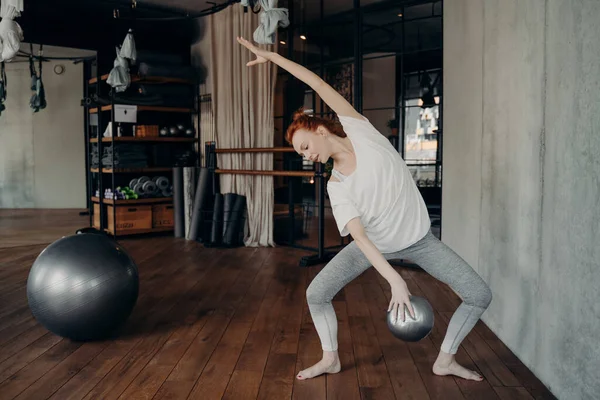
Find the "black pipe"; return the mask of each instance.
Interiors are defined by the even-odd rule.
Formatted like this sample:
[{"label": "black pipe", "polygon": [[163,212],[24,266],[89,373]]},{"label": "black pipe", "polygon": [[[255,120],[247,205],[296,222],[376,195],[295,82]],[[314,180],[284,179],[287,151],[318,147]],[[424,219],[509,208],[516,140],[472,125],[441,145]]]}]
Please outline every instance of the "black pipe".
[{"label": "black pipe", "polygon": [[362,113],[362,40],[362,14],[360,10],[360,0],[354,0],[354,24],[355,28],[354,43],[354,83],[355,103],[354,108],[360,113]]},{"label": "black pipe", "polygon": [[[93,194],[91,182],[91,175],[90,170],[91,166],[90,159],[90,153],[91,149],[90,140],[89,117],[89,106],[85,103],[83,107],[84,119],[84,131],[85,149],[86,155],[85,160],[86,182],[86,204],[89,214],[89,225],[93,227],[93,204],[91,200]],[[87,61],[83,66],[84,99],[89,97],[89,87],[88,83],[90,78],[91,72]]]},{"label": "black pipe", "polygon": [[196,85],[196,90],[197,116],[197,130],[196,134],[197,136],[197,140],[192,147],[197,148],[198,154],[196,165],[199,168],[201,165],[201,161],[202,155],[201,150],[202,148],[201,143],[201,126],[202,118],[201,114],[202,110],[202,102],[200,92],[200,85]]},{"label": "black pipe", "polygon": [[[440,131],[438,134],[438,144],[439,158],[438,160],[439,164],[438,168],[442,167],[443,163],[443,143],[444,139],[443,134],[443,110],[444,98],[443,87],[443,70],[440,72],[441,76],[439,86],[441,89],[439,105],[439,121],[438,128]],[[439,236],[441,239],[442,235],[442,218],[443,190],[440,190],[440,215]],[[441,22],[441,31],[444,32],[444,20],[442,17]],[[443,16],[443,10],[444,4],[442,0],[441,5],[441,13]],[[444,65],[444,54],[442,51],[442,65]],[[444,47],[444,39],[442,36],[442,47]],[[442,181],[443,183],[443,176]]]},{"label": "black pipe", "polygon": [[[400,62],[400,71],[401,97],[400,101],[401,113],[400,123],[401,123],[399,136],[400,136],[398,143],[399,145],[399,152],[402,158],[405,159],[405,146],[406,104],[405,106],[406,98],[406,84],[404,68],[405,42],[405,24],[402,20],[402,34]],[[405,10],[404,5],[402,8],[402,13],[404,16]]]},{"label": "black pipe", "polygon": [[323,175],[323,171],[324,167],[322,163],[317,163],[317,177],[319,184],[319,201],[318,210],[319,214],[318,219],[318,256],[321,261],[324,257],[324,228],[325,230],[324,221],[325,183],[325,179]]},{"label": "black pipe", "polygon": [[[114,138],[117,133],[115,129],[115,111],[114,90],[109,93],[111,101],[111,134],[110,136],[113,155],[111,158],[112,163],[111,170],[111,181],[112,187],[111,189],[113,194],[114,196],[115,191],[115,167],[114,163],[116,156],[117,152],[115,147],[117,142],[114,141]],[[116,200],[116,196],[113,197],[115,202],[113,208],[113,222],[114,238],[117,239],[117,228],[116,217],[117,213]],[[101,106],[102,105],[98,105],[98,113],[102,113]],[[100,83],[102,81],[98,81],[98,86],[101,86]],[[100,164],[102,161],[100,158]]]},{"label": "black pipe", "polygon": [[[295,241],[295,218],[294,195],[294,189],[295,179],[292,177],[288,177],[288,211],[290,223],[289,238],[289,243],[294,245]],[[291,155],[288,159],[288,170],[292,170]]]},{"label": "black pipe", "polygon": [[[320,43],[320,57],[319,61],[320,65],[319,66],[320,76],[325,82],[325,71],[324,52],[324,48],[323,43]],[[324,38],[324,22],[323,24],[324,16],[324,0],[320,0],[320,36]],[[323,117],[325,109],[324,108],[324,100],[320,97],[320,116]]]},{"label": "black pipe", "polygon": [[[163,7],[150,4],[147,2],[143,2],[143,4],[137,3],[135,8],[144,11],[162,13],[180,16],[186,16],[187,13],[180,11],[173,10],[172,8]],[[131,3],[124,2],[121,0],[96,0],[96,2],[114,6],[116,7],[131,8]]]},{"label": "black pipe", "polygon": [[[98,159],[98,171],[97,175],[98,185],[98,192],[100,215],[100,230],[107,228],[108,221],[106,215],[106,209],[104,203],[104,176],[102,171],[103,167],[102,162],[103,147],[102,136],[102,115],[101,108],[98,106],[97,111],[98,122],[96,135],[97,139]],[[97,54],[96,61],[96,80],[97,78],[96,92],[99,96],[101,95],[102,85],[100,84],[101,80],[99,57]],[[105,216],[106,218],[106,224],[105,221]]]},{"label": "black pipe", "polygon": [[229,0],[225,2],[202,10],[198,13],[192,14],[187,13],[181,16],[167,17],[139,17],[119,16],[119,19],[124,20],[147,21],[155,21],[159,22],[162,21],[166,21],[189,20],[204,17],[218,12],[223,10],[229,6],[240,2],[240,0]]},{"label": "black pipe", "polygon": [[[295,218],[294,195],[294,187],[295,181],[293,177],[288,177],[288,212],[290,223],[289,243],[293,245],[295,242]],[[292,114],[296,110],[292,110],[291,103],[293,83],[293,79],[297,79],[293,75],[288,73],[288,83],[286,86],[286,97],[284,113],[285,114],[284,123],[290,124]],[[288,59],[293,61],[294,37],[294,27],[288,27]],[[284,160],[287,160],[288,170],[293,170],[293,162],[294,154],[288,153],[284,153]],[[289,5],[288,13],[291,24],[293,24],[294,18],[294,11],[293,2],[289,2],[288,7]],[[285,139],[285,133],[287,128],[285,125],[282,133]]]}]

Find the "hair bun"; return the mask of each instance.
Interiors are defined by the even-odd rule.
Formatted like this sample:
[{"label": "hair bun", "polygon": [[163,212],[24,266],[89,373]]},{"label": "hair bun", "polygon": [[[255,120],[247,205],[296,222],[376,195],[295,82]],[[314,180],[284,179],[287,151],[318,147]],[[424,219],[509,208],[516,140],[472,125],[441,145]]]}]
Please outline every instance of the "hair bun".
[{"label": "hair bun", "polygon": [[301,107],[293,113],[292,118],[293,121],[295,121],[301,118],[306,116],[304,109],[304,107]]}]

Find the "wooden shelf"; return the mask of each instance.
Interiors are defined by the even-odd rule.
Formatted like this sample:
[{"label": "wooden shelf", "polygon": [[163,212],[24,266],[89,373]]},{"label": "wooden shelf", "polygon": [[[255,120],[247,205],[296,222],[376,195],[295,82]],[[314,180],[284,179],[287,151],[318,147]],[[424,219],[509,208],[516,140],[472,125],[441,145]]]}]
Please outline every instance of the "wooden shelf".
[{"label": "wooden shelf", "polygon": [[[191,108],[169,107],[159,106],[149,106],[137,105],[137,112],[150,111],[163,112],[186,113],[190,113],[195,111]],[[112,110],[112,105],[106,105],[101,107],[101,111],[108,111]],[[90,114],[98,113],[98,108],[90,108],[89,111]]]},{"label": "wooden shelf", "polygon": [[[163,142],[194,142],[198,140],[193,137],[162,137],[157,137],[110,137],[102,138],[102,142]],[[93,138],[89,140],[92,143],[98,143],[98,138]]]},{"label": "wooden shelf", "polygon": [[[156,172],[171,172],[173,168],[115,168],[114,173],[135,173]],[[109,174],[114,172],[111,168],[103,168],[101,173],[107,173]],[[99,168],[92,168],[89,170],[93,173],[99,173]]]},{"label": "wooden shelf", "polygon": [[[191,84],[195,84],[196,82],[190,80],[179,78],[168,77],[150,76],[143,77],[136,75],[130,75],[131,83],[172,83]],[[101,75],[101,81],[107,81],[109,74]],[[95,77],[89,80],[89,84],[94,84],[99,80]]]},{"label": "wooden shelf", "polygon": [[[122,236],[128,235],[143,234],[148,233],[163,232],[167,232],[174,231],[174,227],[158,227],[156,228],[145,229],[133,230],[119,231],[118,230],[117,235]],[[113,234],[113,233],[110,229],[106,228],[105,231],[108,233]]]},{"label": "wooden shelf", "polygon": [[[103,199],[101,203],[112,205],[123,205],[144,204],[169,203],[173,201],[173,197],[163,197],[159,198],[147,198],[141,199],[123,200]],[[91,198],[93,203],[99,203],[100,199],[94,196]]]},{"label": "wooden shelf", "polygon": [[[164,227],[164,223],[173,223],[171,215],[174,201],[173,197],[140,198],[128,200],[106,199],[103,192],[98,196],[87,197],[93,206],[93,224],[111,235],[126,236],[160,233],[173,234],[174,226]],[[157,119],[155,125],[166,124],[173,119],[196,117],[200,111],[195,104],[198,95],[193,87],[199,83],[193,75],[186,79],[158,76],[143,76],[137,72],[129,75],[132,86],[129,91],[136,91],[141,84],[157,86],[185,85],[194,92],[189,101],[173,103],[153,104],[145,101],[131,102],[113,97],[107,101],[97,102],[87,107],[89,115],[95,115],[116,123],[120,113],[127,111],[128,116],[135,117],[131,112],[136,111],[138,124],[144,118]],[[199,140],[196,132],[193,136],[170,136],[136,137],[132,136],[118,137],[103,137],[101,133],[95,139],[87,136],[88,142],[102,146],[115,146],[119,143],[138,144],[144,148],[155,147],[161,154],[167,155],[177,147],[195,148]],[[99,162],[94,169],[89,166],[88,179],[94,181],[101,179],[110,178],[110,174],[120,174],[120,178],[161,175],[168,176],[172,174],[173,168],[169,163],[162,167],[149,163],[130,163],[131,167],[125,162],[121,164],[115,161],[115,165]],[[107,83],[109,73],[89,79],[85,84],[90,90],[101,89],[103,93],[111,87]],[[135,167],[135,165],[149,165],[146,167]],[[150,214],[153,222],[147,221]],[[147,146],[157,144],[159,146]]]}]

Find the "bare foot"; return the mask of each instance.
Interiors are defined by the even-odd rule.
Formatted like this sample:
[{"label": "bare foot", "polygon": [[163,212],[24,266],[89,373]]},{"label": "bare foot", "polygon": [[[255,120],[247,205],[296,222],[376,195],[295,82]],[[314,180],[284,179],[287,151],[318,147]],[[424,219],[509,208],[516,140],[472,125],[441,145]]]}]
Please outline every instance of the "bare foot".
[{"label": "bare foot", "polygon": [[456,362],[453,355],[447,354],[441,352],[438,358],[434,364],[432,369],[434,374],[441,376],[450,375],[454,375],[468,380],[481,381],[483,380],[483,377],[475,371],[470,370],[462,366]]},{"label": "bare foot", "polygon": [[341,363],[339,357],[336,352],[332,355],[324,355],[323,359],[314,365],[298,373],[297,379],[302,380],[313,378],[323,374],[327,373],[331,374],[340,372],[341,368]]}]

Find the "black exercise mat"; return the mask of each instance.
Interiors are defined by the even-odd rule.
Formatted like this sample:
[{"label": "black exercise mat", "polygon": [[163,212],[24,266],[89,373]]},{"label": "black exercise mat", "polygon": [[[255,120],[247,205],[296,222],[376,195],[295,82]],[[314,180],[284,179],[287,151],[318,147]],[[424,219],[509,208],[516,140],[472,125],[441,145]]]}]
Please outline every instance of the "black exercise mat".
[{"label": "black exercise mat", "polygon": [[232,210],[229,219],[230,221],[224,236],[224,245],[232,247],[241,245],[240,240],[244,226],[245,217],[244,219],[246,204],[246,197],[241,195],[236,195]]},{"label": "black exercise mat", "polygon": [[233,211],[233,207],[238,194],[230,193],[224,194],[223,217],[223,238],[224,242],[229,230],[233,227],[231,226],[233,222],[231,216]]},{"label": "black exercise mat", "polygon": [[222,243],[223,227],[223,208],[224,196],[220,193],[216,193],[214,197],[214,204],[213,211],[212,226],[210,240],[212,246],[217,246]]},{"label": "black exercise mat", "polygon": [[194,199],[191,222],[188,237],[189,240],[194,240],[203,239],[204,235],[203,222],[205,218],[204,208],[207,203],[207,199],[211,196],[212,188],[212,183],[211,174],[208,168],[200,168],[198,176]]}]

